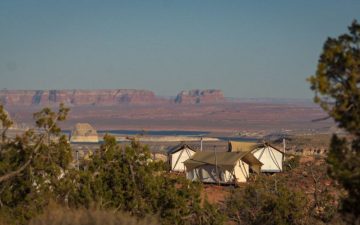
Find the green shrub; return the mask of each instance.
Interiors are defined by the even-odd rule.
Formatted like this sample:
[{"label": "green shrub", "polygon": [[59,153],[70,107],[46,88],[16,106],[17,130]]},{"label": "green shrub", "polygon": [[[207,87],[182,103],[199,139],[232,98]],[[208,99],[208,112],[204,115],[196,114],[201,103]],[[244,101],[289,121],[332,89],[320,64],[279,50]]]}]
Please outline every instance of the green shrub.
[{"label": "green shrub", "polygon": [[300,163],[300,160],[301,156],[299,155],[288,155],[285,157],[287,157],[285,161],[284,162],[283,166],[285,171],[289,171],[298,167],[299,167]]},{"label": "green shrub", "polygon": [[225,201],[225,211],[230,219],[238,224],[255,225],[289,225],[306,224],[305,220],[307,213],[307,204],[306,197],[303,193],[291,190],[287,188],[284,182],[271,177],[259,177],[256,182],[248,185],[244,188],[235,189]]}]

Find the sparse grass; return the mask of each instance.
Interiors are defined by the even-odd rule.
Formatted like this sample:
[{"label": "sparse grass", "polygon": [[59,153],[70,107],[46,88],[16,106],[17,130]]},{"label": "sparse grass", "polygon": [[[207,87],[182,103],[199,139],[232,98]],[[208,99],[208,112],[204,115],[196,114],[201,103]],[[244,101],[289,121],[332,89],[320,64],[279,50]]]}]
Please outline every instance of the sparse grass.
[{"label": "sparse grass", "polygon": [[114,212],[111,210],[100,210],[78,209],[69,209],[61,207],[55,206],[51,206],[41,215],[35,218],[30,221],[29,225],[50,225],[48,224],[57,225],[154,225],[159,224],[155,217],[147,217],[141,220],[133,217],[126,213],[122,212]]}]

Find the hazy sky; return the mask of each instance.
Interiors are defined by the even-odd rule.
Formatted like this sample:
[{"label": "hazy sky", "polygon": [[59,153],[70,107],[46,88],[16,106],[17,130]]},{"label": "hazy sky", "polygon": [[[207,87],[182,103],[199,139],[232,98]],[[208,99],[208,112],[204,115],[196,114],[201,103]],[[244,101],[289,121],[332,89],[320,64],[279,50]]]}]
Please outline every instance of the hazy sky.
[{"label": "hazy sky", "polygon": [[161,1],[149,0],[109,1],[73,0],[0,0],[0,89],[55,89],[132,88],[153,90],[156,94],[169,96],[174,95],[180,90],[213,88],[222,89],[227,97],[276,97],[309,98],[313,95],[305,78],[315,72],[317,61],[324,42],[328,36],[336,36],[347,31],[347,26],[355,19],[360,20],[360,0],[250,0],[246,1],[236,0],[165,0]]}]

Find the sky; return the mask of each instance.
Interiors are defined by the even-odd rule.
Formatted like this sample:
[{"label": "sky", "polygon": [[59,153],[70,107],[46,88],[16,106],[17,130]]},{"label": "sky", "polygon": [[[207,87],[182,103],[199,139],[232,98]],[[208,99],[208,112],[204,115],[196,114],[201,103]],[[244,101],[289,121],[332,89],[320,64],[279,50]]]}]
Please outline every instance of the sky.
[{"label": "sky", "polygon": [[131,0],[127,1],[117,0],[0,0],[0,89],[99,89],[124,88],[153,90],[159,96],[175,96],[180,90],[199,89],[222,89],[226,97],[253,98],[311,98],[313,95],[305,78],[315,73],[317,63],[324,41],[329,37],[335,37],[346,32],[348,27],[354,19],[360,20],[360,0],[354,0],[251,0]]}]

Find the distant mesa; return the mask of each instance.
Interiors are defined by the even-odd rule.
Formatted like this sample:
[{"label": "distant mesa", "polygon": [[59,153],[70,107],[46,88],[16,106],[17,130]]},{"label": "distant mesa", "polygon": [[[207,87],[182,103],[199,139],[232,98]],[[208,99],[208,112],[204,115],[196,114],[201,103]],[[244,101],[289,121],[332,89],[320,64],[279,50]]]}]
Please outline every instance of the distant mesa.
[{"label": "distant mesa", "polygon": [[63,103],[68,106],[112,106],[128,104],[131,105],[150,105],[162,103],[173,104],[173,103],[180,104],[218,103],[225,100],[224,96],[222,91],[213,89],[205,90],[195,90],[183,91],[178,94],[175,99],[169,100],[165,98],[158,97],[153,92],[148,90],[126,89],[110,89],[88,90],[80,90],[77,89],[73,90],[0,90],[0,104],[11,106],[45,106],[58,105],[59,103]]},{"label": "distant mesa", "polygon": [[97,132],[90,124],[86,123],[77,123],[71,134],[70,142],[73,143],[85,143],[83,142],[90,143],[98,143],[99,141],[98,135]]},{"label": "distant mesa", "polygon": [[212,89],[205,90],[201,90],[195,89],[197,90],[182,91],[177,95],[174,101],[179,104],[189,104],[210,103],[217,103],[225,101],[224,93],[220,90]]},{"label": "distant mesa", "polygon": [[114,105],[134,103],[135,104],[145,104],[155,102],[157,101],[157,99],[152,91],[145,90],[125,89],[107,89],[105,90],[0,90],[0,104],[7,105],[25,106],[38,105],[42,106],[63,103],[67,105]]}]

